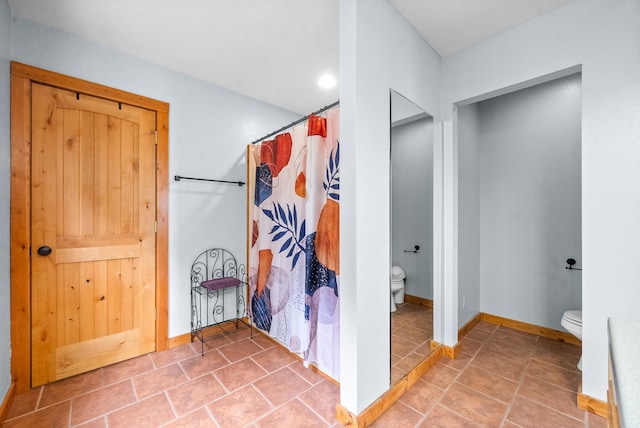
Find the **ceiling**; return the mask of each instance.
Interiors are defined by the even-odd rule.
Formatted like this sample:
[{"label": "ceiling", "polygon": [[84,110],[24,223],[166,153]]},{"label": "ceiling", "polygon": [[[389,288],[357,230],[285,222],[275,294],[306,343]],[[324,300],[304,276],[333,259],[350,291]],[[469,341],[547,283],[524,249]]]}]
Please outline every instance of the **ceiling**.
[{"label": "ceiling", "polygon": [[[82,36],[104,46],[300,114],[306,114],[339,99],[339,88],[323,89],[316,84],[321,74],[330,73],[338,77],[338,0],[8,0],[12,14],[38,23]],[[441,56],[448,56],[504,30],[548,12],[574,0],[389,0],[393,5]]]}]

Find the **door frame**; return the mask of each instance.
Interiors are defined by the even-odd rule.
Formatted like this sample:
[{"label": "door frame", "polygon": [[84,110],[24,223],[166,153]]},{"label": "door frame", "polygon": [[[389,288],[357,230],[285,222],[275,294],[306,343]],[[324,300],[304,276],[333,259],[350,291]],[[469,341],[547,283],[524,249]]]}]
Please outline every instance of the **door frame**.
[{"label": "door frame", "polygon": [[168,134],[169,104],[164,102],[20,63],[11,61],[11,127],[10,234],[11,360],[12,382],[15,386],[15,394],[21,394],[29,391],[31,384],[31,274],[30,252],[31,192],[31,83],[38,83],[151,110],[156,112],[157,145],[156,158],[156,214],[157,228],[156,233],[156,351],[168,349],[168,151]]}]

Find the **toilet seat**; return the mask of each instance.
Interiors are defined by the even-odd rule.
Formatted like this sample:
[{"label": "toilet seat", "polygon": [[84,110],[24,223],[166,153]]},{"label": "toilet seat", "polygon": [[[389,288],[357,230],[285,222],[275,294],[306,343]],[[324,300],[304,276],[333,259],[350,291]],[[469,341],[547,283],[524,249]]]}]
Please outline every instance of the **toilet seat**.
[{"label": "toilet seat", "polygon": [[394,265],[391,269],[391,283],[390,287],[391,291],[390,295],[391,299],[391,312],[394,312],[396,309],[396,304],[403,303],[404,301],[404,290],[406,274],[404,270],[399,266]]},{"label": "toilet seat", "polygon": [[[570,333],[576,337],[580,340],[582,340],[582,310],[571,310],[564,312],[561,321],[561,325]],[[581,356],[577,366],[579,370],[582,370],[582,356]]]},{"label": "toilet seat", "polygon": [[582,311],[574,310],[570,310],[572,311],[566,311],[563,316],[563,317],[566,321],[571,323],[575,325],[582,326]]},{"label": "toilet seat", "polygon": [[576,310],[565,311],[561,321],[561,325],[580,340],[582,339],[582,311]]}]

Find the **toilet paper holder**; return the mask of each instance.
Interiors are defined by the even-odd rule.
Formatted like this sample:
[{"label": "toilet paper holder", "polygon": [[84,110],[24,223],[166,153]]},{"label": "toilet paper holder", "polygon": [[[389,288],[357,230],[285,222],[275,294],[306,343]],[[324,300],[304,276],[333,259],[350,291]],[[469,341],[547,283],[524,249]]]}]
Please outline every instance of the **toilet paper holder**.
[{"label": "toilet paper holder", "polygon": [[572,267],[576,264],[576,260],[572,258],[570,258],[566,260],[566,263],[569,265],[564,269],[571,270],[583,270],[580,268],[576,268]]}]

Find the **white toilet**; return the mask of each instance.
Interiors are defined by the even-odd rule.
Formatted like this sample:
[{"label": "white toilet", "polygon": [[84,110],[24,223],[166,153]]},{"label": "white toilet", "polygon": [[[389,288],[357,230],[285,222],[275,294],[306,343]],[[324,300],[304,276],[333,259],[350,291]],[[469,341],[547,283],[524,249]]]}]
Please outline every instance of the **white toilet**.
[{"label": "white toilet", "polygon": [[[582,341],[582,310],[570,310],[565,312],[564,313],[561,321],[561,325],[570,333]],[[578,368],[582,371],[582,357],[581,357],[578,364]]]},{"label": "white toilet", "polygon": [[391,273],[391,313],[397,310],[396,304],[404,303],[404,289],[406,274],[403,268],[399,266],[392,266]]}]

